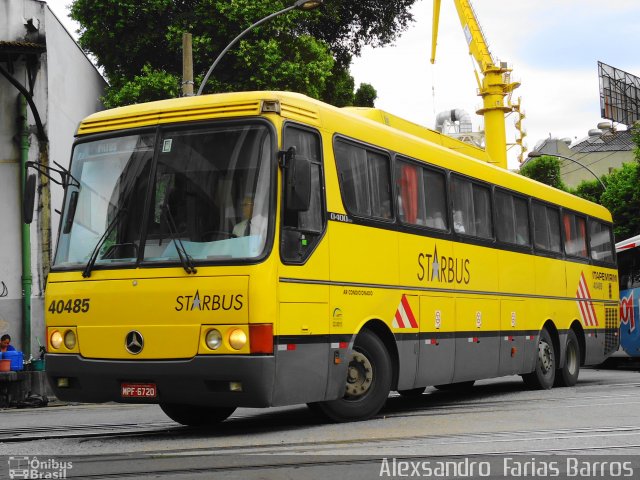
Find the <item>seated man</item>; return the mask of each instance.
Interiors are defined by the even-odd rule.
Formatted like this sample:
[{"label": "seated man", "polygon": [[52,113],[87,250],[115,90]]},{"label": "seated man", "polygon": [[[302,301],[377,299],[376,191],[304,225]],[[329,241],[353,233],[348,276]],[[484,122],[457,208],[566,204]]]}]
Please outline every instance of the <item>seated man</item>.
[{"label": "seated man", "polygon": [[234,226],[232,233],[232,237],[241,237],[251,235],[257,235],[266,234],[267,219],[262,213],[257,211],[259,209],[254,209],[253,198],[248,196],[243,199],[242,208],[242,220]]}]

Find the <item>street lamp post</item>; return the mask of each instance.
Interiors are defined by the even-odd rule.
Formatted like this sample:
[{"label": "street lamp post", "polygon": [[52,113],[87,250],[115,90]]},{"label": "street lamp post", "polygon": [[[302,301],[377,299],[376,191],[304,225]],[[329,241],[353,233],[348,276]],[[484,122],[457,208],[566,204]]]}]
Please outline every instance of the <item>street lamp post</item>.
[{"label": "street lamp post", "polygon": [[551,154],[543,153],[536,151],[531,151],[528,155],[529,158],[538,158],[544,156],[550,156],[564,159],[575,163],[585,169],[593,175],[600,184],[604,190],[607,190],[606,186],[600,178],[589,168],[585,165],[578,161],[569,157],[557,154]]},{"label": "street lamp post", "polygon": [[197,95],[201,95],[204,88],[211,74],[224,55],[243,37],[254,28],[280,15],[295,9],[299,10],[308,11],[315,9],[321,6],[324,0],[296,0],[294,4],[279,11],[265,17],[250,26],[233,39],[218,56],[210,67],[205,76],[198,90]]}]

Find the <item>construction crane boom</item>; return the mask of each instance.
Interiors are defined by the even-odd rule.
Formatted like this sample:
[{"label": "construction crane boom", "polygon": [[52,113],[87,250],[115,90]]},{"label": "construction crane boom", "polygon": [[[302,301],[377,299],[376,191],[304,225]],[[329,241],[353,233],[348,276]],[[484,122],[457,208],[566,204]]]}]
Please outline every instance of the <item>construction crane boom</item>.
[{"label": "construction crane boom", "polygon": [[[503,168],[507,168],[507,149],[505,119],[505,114],[512,112],[514,107],[505,104],[505,97],[520,85],[518,82],[512,82],[510,78],[511,69],[507,68],[506,62],[496,63],[489,50],[488,45],[472,6],[470,0],[453,0],[456,8],[469,49],[480,70],[481,77],[476,73],[476,77],[478,84],[478,94],[483,98],[483,107],[475,113],[485,116],[485,136],[486,150],[490,158],[490,162]],[[441,0],[434,0],[432,39],[431,63],[435,62],[438,29]]]}]

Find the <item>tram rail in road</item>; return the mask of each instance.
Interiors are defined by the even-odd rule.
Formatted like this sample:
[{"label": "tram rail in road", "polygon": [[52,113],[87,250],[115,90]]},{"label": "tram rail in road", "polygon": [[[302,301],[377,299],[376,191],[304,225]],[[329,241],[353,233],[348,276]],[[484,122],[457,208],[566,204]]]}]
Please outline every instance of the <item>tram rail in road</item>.
[{"label": "tram rail in road", "polygon": [[418,398],[410,399],[392,395],[382,413],[370,421],[347,424],[326,424],[304,406],[262,410],[240,409],[227,421],[212,429],[187,428],[165,419],[160,409],[152,405],[74,405],[2,412],[4,425],[0,432],[0,455],[34,455],[72,460],[74,467],[66,478],[209,478],[217,472],[225,472],[224,479],[261,477],[327,478],[329,472],[358,479],[378,468],[382,457],[412,459],[431,458],[484,459],[498,456],[595,455],[607,458],[640,453],[640,419],[634,414],[640,406],[640,378],[635,370],[583,370],[580,383],[575,387],[542,392],[526,390],[516,376],[482,382],[470,392],[461,394],[431,390]]}]

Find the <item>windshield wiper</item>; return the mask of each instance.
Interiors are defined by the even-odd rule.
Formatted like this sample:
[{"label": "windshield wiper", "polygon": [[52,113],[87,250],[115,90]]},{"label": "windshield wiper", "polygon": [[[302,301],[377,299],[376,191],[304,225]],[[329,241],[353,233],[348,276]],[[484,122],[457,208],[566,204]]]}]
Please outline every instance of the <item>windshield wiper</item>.
[{"label": "windshield wiper", "polygon": [[95,246],[87,263],[83,271],[82,276],[85,278],[89,278],[91,275],[91,271],[96,261],[99,254],[100,249],[117,224],[126,208],[121,208],[117,210],[115,215],[105,230],[105,231]]},{"label": "windshield wiper", "polygon": [[187,251],[182,241],[177,234],[177,228],[169,207],[166,203],[162,208],[166,216],[170,235],[179,257],[182,266],[188,274],[196,274],[197,270],[193,264],[192,260]]}]

